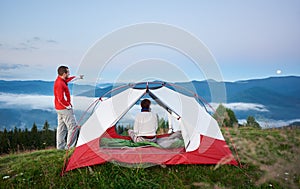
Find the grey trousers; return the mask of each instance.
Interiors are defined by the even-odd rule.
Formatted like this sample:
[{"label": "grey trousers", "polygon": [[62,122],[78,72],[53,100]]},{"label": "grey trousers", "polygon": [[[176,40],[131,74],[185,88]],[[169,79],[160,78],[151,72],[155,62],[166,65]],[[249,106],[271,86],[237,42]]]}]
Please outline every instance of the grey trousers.
[{"label": "grey trousers", "polygon": [[56,110],[58,117],[58,123],[56,137],[56,143],[57,149],[67,149],[75,146],[77,138],[78,132],[76,120],[75,116],[73,112],[73,109],[65,109],[63,110]]},{"label": "grey trousers", "polygon": [[130,129],[129,128],[128,133],[131,138],[133,142],[141,142],[145,141],[152,142],[156,142],[157,140],[157,138],[156,137],[152,139],[149,139],[139,136],[136,135],[133,130]]}]

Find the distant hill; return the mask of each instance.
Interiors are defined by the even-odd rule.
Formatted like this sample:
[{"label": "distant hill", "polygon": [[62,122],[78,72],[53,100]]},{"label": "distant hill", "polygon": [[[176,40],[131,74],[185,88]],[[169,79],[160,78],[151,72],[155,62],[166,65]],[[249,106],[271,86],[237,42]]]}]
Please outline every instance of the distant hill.
[{"label": "distant hill", "polygon": [[56,116],[56,112],[38,109],[27,110],[25,109],[0,109],[0,119],[1,121],[0,126],[0,130],[2,130],[5,128],[11,129],[15,127],[19,128],[24,129],[26,128],[31,129],[33,125],[35,122],[40,130],[43,126],[46,120],[47,120],[51,128],[53,128],[56,124],[57,120]]},{"label": "distant hill", "polygon": [[295,126],[300,127],[300,121],[295,122],[291,123],[290,122],[289,126]]},{"label": "distant hill", "polygon": [[[225,103],[248,103],[261,105],[268,111],[261,111],[253,109],[246,110],[234,110],[238,119],[246,119],[250,114],[260,119],[285,120],[295,120],[300,119],[300,77],[294,76],[287,76],[285,77],[273,77],[262,79],[257,79],[232,82],[217,82],[212,80],[204,81],[196,81],[180,83],[175,84],[179,86],[194,91],[208,102],[211,102],[211,96],[210,87],[216,85],[224,85],[226,90],[227,99]],[[3,107],[8,102],[3,102],[1,95],[36,95],[49,96],[53,96],[53,82],[49,81],[8,81],[0,80],[0,128],[24,127],[31,128],[34,121],[41,128],[46,119],[52,128],[56,126],[56,113],[53,109],[53,102],[48,102],[51,106],[49,110],[41,109],[20,108],[13,105],[10,107]],[[112,89],[121,85],[122,84],[113,84],[107,83],[96,86],[68,84],[73,94],[77,96],[96,97],[100,97]],[[183,90],[182,92],[187,92]]]},{"label": "distant hill", "polygon": [[[247,112],[241,111],[235,111],[239,119],[245,119],[249,115],[253,115],[257,117],[262,117],[265,119],[283,120],[300,119],[300,77],[292,76],[287,77],[272,77],[264,79],[258,79],[241,81],[233,82],[225,82],[226,91],[227,95],[227,103],[241,102],[242,103],[254,103],[263,105],[270,111],[266,112],[258,112],[252,111]],[[197,93],[206,99],[210,102],[210,98],[209,87],[207,81],[194,81],[193,83],[197,91]]]},{"label": "distant hill", "polygon": [[0,80],[0,92],[6,93],[19,94],[31,94],[48,95],[52,95],[53,93],[53,82],[45,81],[33,80],[35,81],[8,81]]}]

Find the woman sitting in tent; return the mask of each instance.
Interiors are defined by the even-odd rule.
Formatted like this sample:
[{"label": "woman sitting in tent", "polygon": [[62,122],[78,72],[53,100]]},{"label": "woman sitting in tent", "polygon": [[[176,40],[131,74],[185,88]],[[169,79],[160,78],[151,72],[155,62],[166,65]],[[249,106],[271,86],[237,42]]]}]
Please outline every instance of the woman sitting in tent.
[{"label": "woman sitting in tent", "polygon": [[141,112],[136,116],[133,130],[129,129],[128,132],[129,135],[134,142],[140,142],[145,141],[152,142],[156,142],[156,131],[158,127],[157,115],[151,112],[150,104],[151,106],[151,101],[147,99],[145,99],[141,101]]}]

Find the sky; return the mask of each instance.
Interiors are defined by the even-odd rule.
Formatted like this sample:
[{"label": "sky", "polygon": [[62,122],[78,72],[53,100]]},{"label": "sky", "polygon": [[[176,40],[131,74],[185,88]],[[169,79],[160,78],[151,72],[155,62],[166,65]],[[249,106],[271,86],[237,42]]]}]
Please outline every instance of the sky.
[{"label": "sky", "polygon": [[[13,0],[0,0],[0,80],[42,80],[53,81],[56,77],[56,70],[59,65],[69,65],[72,74],[76,75],[83,74],[87,80],[93,81],[94,77],[100,82],[158,79],[170,81],[181,80],[200,80],[207,79],[206,69],[198,65],[198,61],[183,53],[182,49],[157,43],[153,44],[145,43],[135,46],[129,46],[121,51],[115,51],[113,55],[104,61],[90,64],[85,64],[86,56],[98,45],[108,45],[108,49],[117,45],[128,39],[127,35],[115,39],[113,34],[139,24],[155,23],[174,27],[198,39],[210,54],[216,66],[213,71],[218,72],[225,81],[234,81],[257,78],[264,78],[273,76],[300,75],[300,0],[263,0],[241,1],[237,0],[209,1],[198,0],[190,1],[167,0],[163,1],[154,0],[148,1],[125,0],[121,1],[112,0],[108,1],[34,0],[21,1]],[[181,37],[169,32],[172,40],[183,43],[179,47],[188,46]],[[97,56],[105,56],[106,50],[97,52]],[[104,65],[101,70],[97,64]],[[104,39],[109,39],[108,43],[104,43]],[[191,49],[198,53],[200,49]],[[145,39],[149,33],[145,31]],[[94,76],[93,71],[99,75]]]}]

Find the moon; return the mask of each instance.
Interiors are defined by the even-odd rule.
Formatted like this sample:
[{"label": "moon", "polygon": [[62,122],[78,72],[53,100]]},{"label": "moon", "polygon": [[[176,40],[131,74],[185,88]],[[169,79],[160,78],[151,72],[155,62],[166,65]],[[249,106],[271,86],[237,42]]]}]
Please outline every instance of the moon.
[{"label": "moon", "polygon": [[282,72],[279,68],[276,72],[276,74],[280,75]]}]

